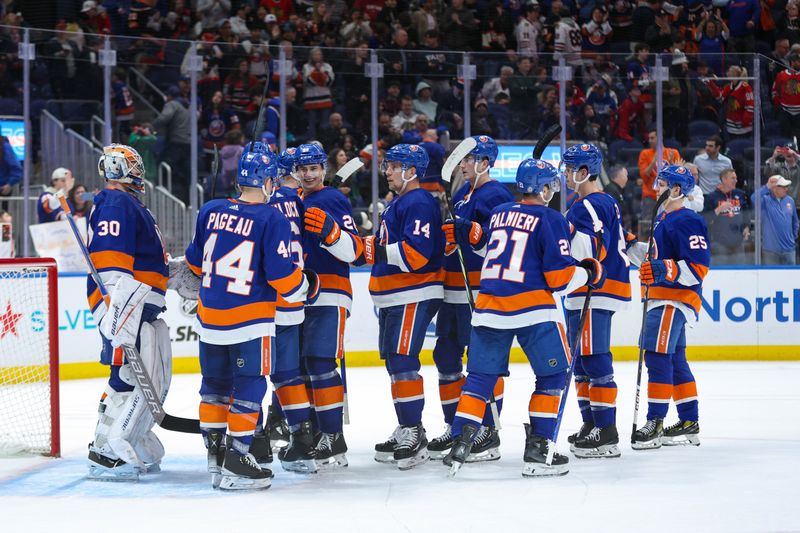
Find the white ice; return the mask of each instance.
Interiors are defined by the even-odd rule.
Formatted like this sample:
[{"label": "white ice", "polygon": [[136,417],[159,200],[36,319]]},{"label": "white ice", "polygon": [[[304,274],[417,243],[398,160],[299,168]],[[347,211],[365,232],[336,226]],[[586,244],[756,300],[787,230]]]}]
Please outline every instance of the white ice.
[{"label": "white ice", "polygon": [[[68,381],[61,384],[63,458],[0,459],[0,529],[3,533],[94,531],[151,533],[162,532],[250,531],[283,532],[317,530],[359,532],[477,531],[497,533],[509,531],[800,531],[800,418],[800,390],[797,386],[800,362],[693,363],[700,396],[702,446],[634,452],[629,446],[636,366],[633,362],[616,364],[622,459],[579,460],[571,457],[569,475],[559,478],[522,479],[523,428],[533,381],[529,367],[514,365],[506,386],[502,425],[502,459],[498,462],[465,466],[454,481],[446,478],[446,468],[434,461],[404,473],[373,460],[373,444],[384,440],[396,425],[386,373],[382,368],[352,368],[347,371],[351,425],[345,427],[350,467],[341,471],[307,476],[284,472],[275,462],[273,487],[263,492],[231,494],[212,490],[200,437],[156,430],[167,448],[162,473],[148,476],[135,484],[94,482],[85,480],[86,445],[93,433],[97,400],[103,388],[103,380]],[[166,407],[171,414],[194,417],[197,411],[199,375],[182,375],[175,376]],[[434,368],[424,367],[427,403],[423,419],[430,439],[443,430]],[[567,453],[566,436],[580,425],[573,389],[559,444]],[[673,409],[667,422],[675,421]]]}]

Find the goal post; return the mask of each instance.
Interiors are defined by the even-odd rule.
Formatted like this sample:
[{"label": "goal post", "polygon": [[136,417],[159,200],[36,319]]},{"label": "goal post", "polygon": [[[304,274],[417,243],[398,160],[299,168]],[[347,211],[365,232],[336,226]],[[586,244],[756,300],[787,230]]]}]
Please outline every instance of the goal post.
[{"label": "goal post", "polygon": [[0,455],[39,454],[60,457],[58,305],[58,279],[56,261],[48,258],[22,258],[18,259],[0,259]]}]

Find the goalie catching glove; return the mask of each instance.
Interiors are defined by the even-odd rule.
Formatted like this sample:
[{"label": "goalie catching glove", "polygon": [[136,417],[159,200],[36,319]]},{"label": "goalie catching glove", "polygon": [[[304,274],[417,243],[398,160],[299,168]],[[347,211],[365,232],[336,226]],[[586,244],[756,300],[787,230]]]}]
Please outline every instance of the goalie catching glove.
[{"label": "goalie catching glove", "polygon": [[150,286],[137,281],[127,276],[121,276],[113,287],[109,287],[110,297],[107,311],[100,322],[99,327],[103,336],[111,342],[112,346],[117,347],[124,345],[135,346],[139,331],[145,298],[151,290]]},{"label": "goalie catching glove", "polygon": [[640,279],[643,284],[650,285],[664,282],[673,283],[677,280],[680,274],[680,269],[674,260],[668,259],[666,260],[658,260],[644,261],[640,267]]},{"label": "goalie catching glove", "polygon": [[201,278],[192,271],[183,256],[175,258],[169,258],[169,277],[166,288],[174,290],[182,297],[189,300],[197,300],[200,288]]},{"label": "goalie catching glove", "polygon": [[480,224],[465,218],[458,218],[454,219],[449,219],[443,224],[442,229],[449,244],[457,244],[462,247],[471,247],[475,249],[480,249],[486,244],[487,236]]},{"label": "goalie catching glove", "polygon": [[311,207],[305,212],[304,219],[304,229],[318,238],[321,242],[327,246],[331,246],[339,240],[341,234],[341,230],[337,222],[328,214],[324,211],[316,207]]}]

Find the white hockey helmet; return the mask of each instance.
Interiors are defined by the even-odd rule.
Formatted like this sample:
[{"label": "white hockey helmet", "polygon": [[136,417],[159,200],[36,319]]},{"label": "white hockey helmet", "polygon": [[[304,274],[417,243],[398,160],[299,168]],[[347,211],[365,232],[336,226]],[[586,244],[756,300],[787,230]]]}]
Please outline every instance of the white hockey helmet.
[{"label": "white hockey helmet", "polygon": [[139,193],[144,193],[144,181],[145,171],[142,158],[138,152],[133,148],[129,146],[121,144],[111,144],[103,148],[103,154],[100,158],[98,164],[98,172],[106,181],[115,180],[121,183],[134,192]]}]

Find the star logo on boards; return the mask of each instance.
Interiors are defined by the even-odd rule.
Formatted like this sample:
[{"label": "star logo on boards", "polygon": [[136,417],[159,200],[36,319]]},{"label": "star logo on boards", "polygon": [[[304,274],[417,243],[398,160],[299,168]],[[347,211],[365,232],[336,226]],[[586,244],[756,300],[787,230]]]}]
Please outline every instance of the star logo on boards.
[{"label": "star logo on boards", "polygon": [[16,336],[18,336],[17,329],[17,324],[23,315],[22,313],[14,313],[11,308],[10,302],[8,300],[5,313],[0,314],[0,340],[4,338],[8,334],[12,333]]}]

